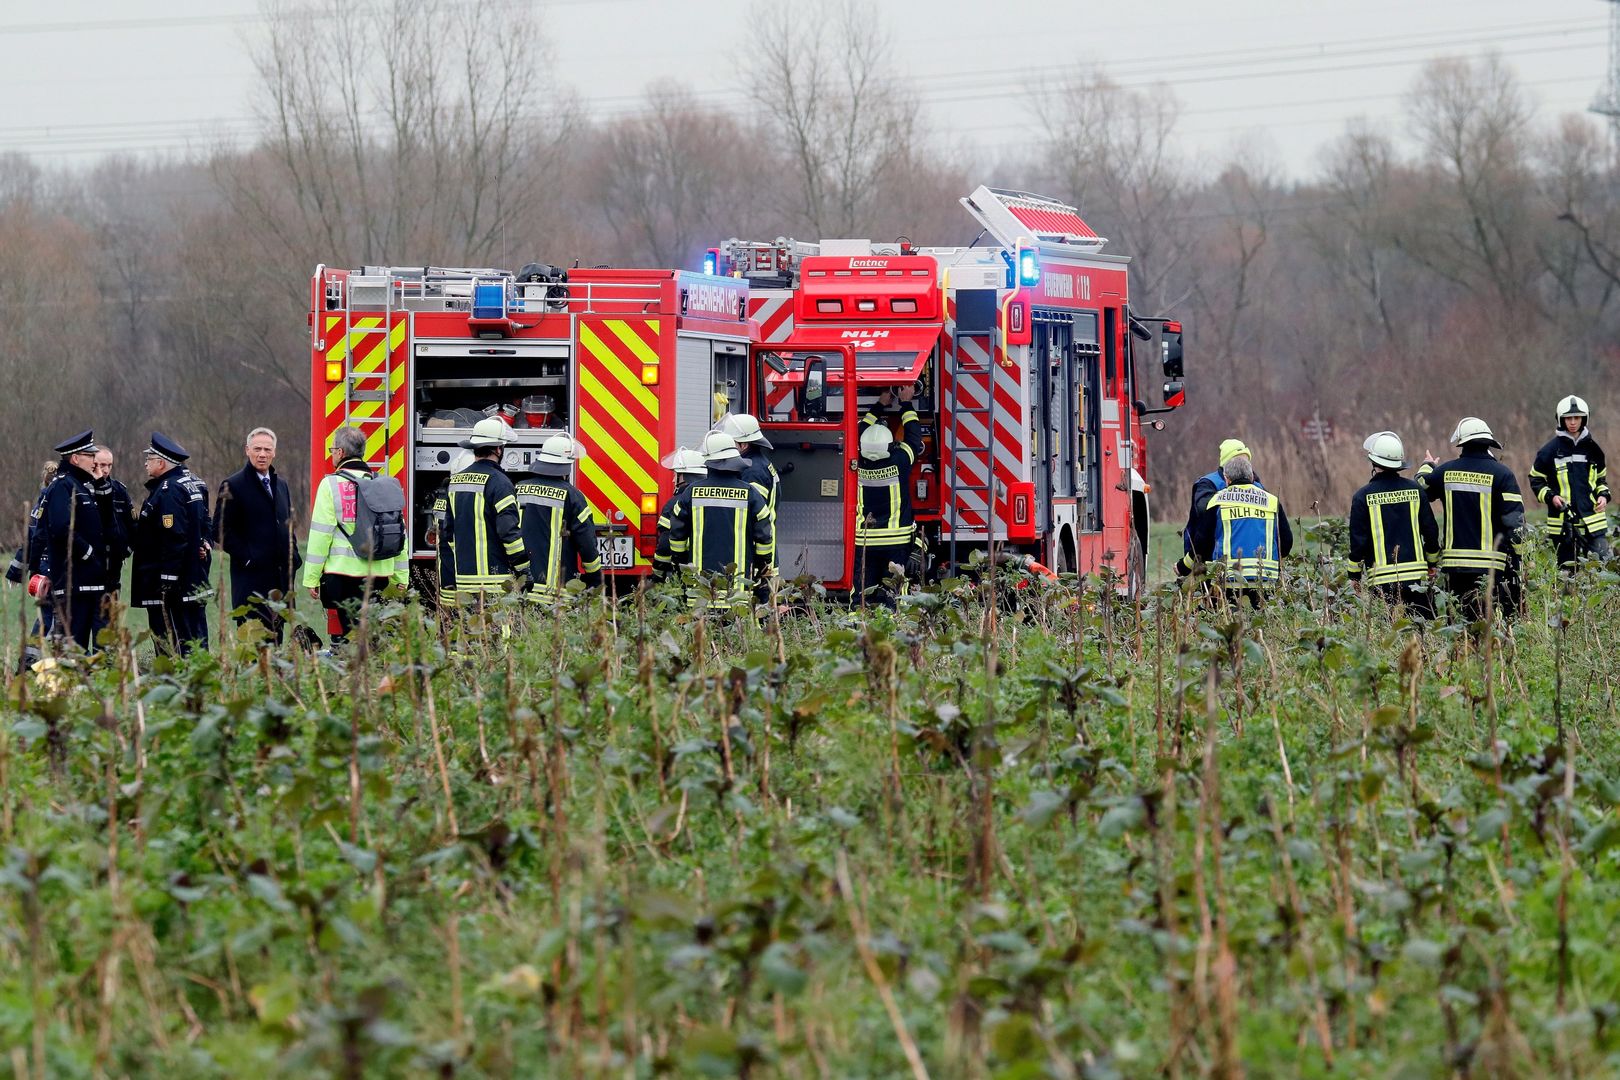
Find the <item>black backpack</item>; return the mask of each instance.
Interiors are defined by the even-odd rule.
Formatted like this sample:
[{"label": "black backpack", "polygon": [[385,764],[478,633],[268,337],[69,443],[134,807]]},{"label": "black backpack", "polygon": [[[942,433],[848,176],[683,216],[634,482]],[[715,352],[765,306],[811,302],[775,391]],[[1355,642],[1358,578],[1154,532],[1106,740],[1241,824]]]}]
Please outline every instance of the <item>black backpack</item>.
[{"label": "black backpack", "polygon": [[358,480],[352,480],[356,488],[354,531],[344,530],[357,556],[371,562],[393,559],[405,550],[406,533],[404,520],[405,494],[398,479],[388,475],[367,474]]}]

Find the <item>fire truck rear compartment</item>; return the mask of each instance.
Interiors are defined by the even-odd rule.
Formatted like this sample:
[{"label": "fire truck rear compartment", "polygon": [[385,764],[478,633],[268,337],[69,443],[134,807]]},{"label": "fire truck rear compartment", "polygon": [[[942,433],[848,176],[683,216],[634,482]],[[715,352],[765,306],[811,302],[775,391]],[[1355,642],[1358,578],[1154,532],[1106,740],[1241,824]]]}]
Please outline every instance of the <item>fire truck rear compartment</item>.
[{"label": "fire truck rear compartment", "polygon": [[503,454],[502,467],[515,475],[526,473],[543,440],[568,428],[572,419],[572,379],[567,342],[419,342],[414,354],[413,415],[415,446],[413,459],[414,551],[420,557],[433,553],[426,541],[433,502],[447,481],[462,442],[470,436],[473,424],[495,411],[510,423],[512,440]]}]

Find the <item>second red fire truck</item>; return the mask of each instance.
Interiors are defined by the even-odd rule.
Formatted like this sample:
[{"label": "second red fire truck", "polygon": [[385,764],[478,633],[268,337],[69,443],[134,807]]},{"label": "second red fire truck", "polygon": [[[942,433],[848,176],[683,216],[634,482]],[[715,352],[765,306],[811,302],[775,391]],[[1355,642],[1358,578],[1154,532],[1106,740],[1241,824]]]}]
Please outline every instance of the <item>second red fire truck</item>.
[{"label": "second red fire truck", "polygon": [[[1128,258],[1111,254],[1074,207],[1031,193],[981,187],[961,202],[991,242],[950,249],[854,240],[731,242],[710,252],[708,269],[751,281],[750,308],[756,325],[749,401],[776,447],[771,458],[782,478],[778,502],[778,561],[786,578],[806,574],[838,590],[853,583],[855,490],[852,471],[860,418],[883,391],[913,386],[927,446],[914,474],[916,517],[938,560],[948,567],[965,561],[974,549],[1022,553],[1055,571],[1113,571],[1135,591],[1145,580],[1150,496],[1143,431],[1151,415],[1183,404],[1181,324],[1134,313],[1128,298]],[[1139,362],[1156,352],[1163,374],[1163,406],[1148,406]]]}]

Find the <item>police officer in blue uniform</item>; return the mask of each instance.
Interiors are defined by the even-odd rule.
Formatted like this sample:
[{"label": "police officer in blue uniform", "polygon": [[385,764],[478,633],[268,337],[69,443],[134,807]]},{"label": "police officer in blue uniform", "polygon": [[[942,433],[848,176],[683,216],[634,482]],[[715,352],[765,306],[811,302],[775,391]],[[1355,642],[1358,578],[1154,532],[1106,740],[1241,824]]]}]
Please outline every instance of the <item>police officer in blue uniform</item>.
[{"label": "police officer in blue uniform", "polygon": [[207,630],[204,604],[193,598],[207,582],[207,491],[182,465],[190,455],[172,439],[154,431],[149,448],[144,451],[148,493],[137,518],[132,545],[132,604],[146,609],[155,640],[162,651],[184,655],[199,643],[206,648]]},{"label": "police officer in blue uniform", "polygon": [[108,565],[112,542],[107,536],[94,492],[93,466],[97,448],[92,431],[86,431],[55,446],[62,459],[59,469],[42,495],[36,536],[42,549],[39,569],[49,577],[49,599],[55,614],[55,631],[69,635],[83,650],[93,650],[95,632],[105,625],[104,602],[108,587]]}]

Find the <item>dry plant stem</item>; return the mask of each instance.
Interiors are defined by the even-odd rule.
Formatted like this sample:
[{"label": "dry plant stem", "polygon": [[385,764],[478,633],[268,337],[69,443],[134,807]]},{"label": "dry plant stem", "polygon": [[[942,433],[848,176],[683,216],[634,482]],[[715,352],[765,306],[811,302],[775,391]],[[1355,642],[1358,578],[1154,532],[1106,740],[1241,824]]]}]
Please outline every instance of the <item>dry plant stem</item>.
[{"label": "dry plant stem", "polygon": [[459,836],[460,832],[456,814],[453,795],[438,722],[432,677],[426,681],[426,699],[429,725],[436,763],[442,785],[447,819],[452,836]]},{"label": "dry plant stem", "polygon": [[917,1047],[908,1030],[886,978],[870,947],[870,932],[864,913],[864,899],[859,900],[852,884],[846,852],[841,848],[837,854],[836,867],[837,881],[862,965],[877,991],[915,1080],[927,1080],[928,1074]]},{"label": "dry plant stem", "polygon": [[[1313,950],[1308,936],[1301,934],[1297,943],[1309,974],[1308,983],[1312,1001],[1312,1017],[1325,1063],[1331,1070],[1334,1058],[1332,1038],[1325,1003],[1322,994]],[[1270,808],[1273,837],[1282,865],[1286,894],[1296,925],[1302,927],[1307,926],[1307,917],[1294,872],[1290,853],[1287,847],[1279,814],[1273,801]]]}]

